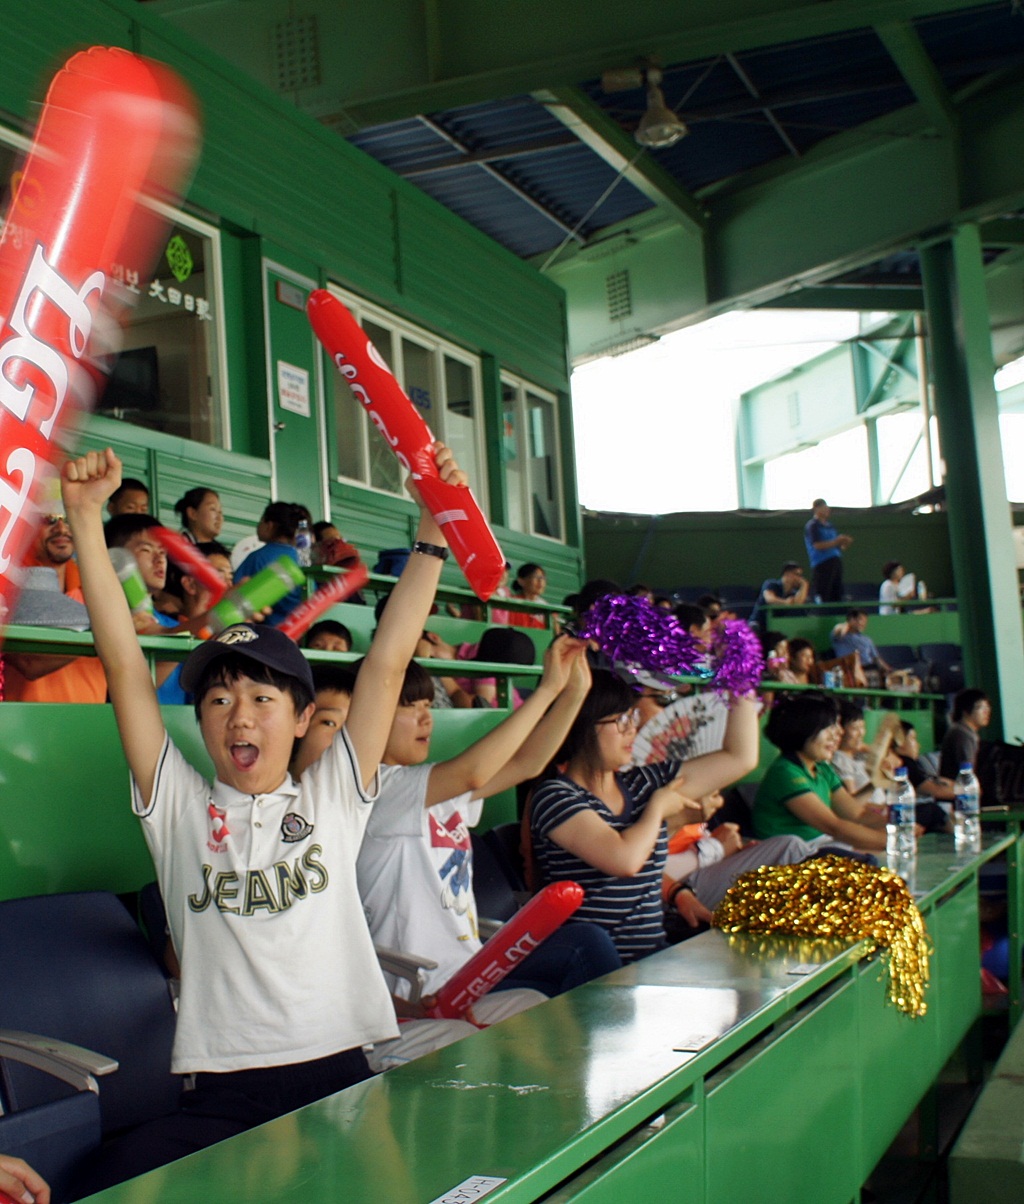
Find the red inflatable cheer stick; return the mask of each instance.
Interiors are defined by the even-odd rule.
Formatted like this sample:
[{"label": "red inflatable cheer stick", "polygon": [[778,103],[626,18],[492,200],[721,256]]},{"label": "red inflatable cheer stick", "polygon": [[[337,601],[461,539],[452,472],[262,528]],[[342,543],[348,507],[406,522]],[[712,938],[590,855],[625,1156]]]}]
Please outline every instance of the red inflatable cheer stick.
[{"label": "red inflatable cheer stick", "polygon": [[158,526],[152,529],[155,536],[165,549],[169,557],[183,573],[196,579],[202,587],[211,593],[207,609],[211,609],[223,596],[227,589],[224,579],[205,555],[185,537],[162,526]]},{"label": "red inflatable cheer stick", "polygon": [[110,287],[114,269],[129,267],[143,278],[154,261],[165,221],[148,202],[153,199],[173,202],[191,172],[199,144],[196,107],[183,84],[166,68],[119,49],[94,48],[74,55],[52,81],[28,157],[13,179],[13,196],[0,242],[0,625],[13,609],[20,587],[20,564],[37,528],[37,498],[60,457],[56,441],[80,409],[89,407],[106,380],[98,357],[117,351],[120,319],[132,294]]},{"label": "red inflatable cheer stick", "polygon": [[345,574],[341,574],[315,591],[313,595],[290,612],[280,624],[278,629],[297,641],[314,622],[331,606],[342,602],[353,595],[367,583],[369,575],[365,566],[361,564]]},{"label": "red inflatable cheer stick", "polygon": [[399,385],[375,347],[344,305],[326,290],[314,290],[307,301],[307,312],[315,333],[371,419],[404,468],[411,473],[422,498],[435,517],[472,589],[485,602],[499,585],[506,560],[469,488],[449,485],[439,479],[433,456],[434,435]]},{"label": "red inflatable cheer stick", "polygon": [[559,882],[548,885],[522,908],[438,991],[435,1006],[429,1014],[435,1018],[456,1018],[498,983],[577,910],[584,898],[584,890],[574,882]]}]

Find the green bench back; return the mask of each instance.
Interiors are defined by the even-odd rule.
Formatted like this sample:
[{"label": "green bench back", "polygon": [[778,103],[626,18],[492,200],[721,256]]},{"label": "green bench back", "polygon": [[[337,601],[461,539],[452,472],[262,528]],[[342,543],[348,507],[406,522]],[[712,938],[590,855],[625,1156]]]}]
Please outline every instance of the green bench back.
[{"label": "green bench back", "polygon": [[[0,747],[0,899],[78,890],[103,889],[121,893],[137,890],[155,876],[139,825],[130,809],[128,773],[111,706],[4,702],[0,707],[3,737]],[[489,710],[435,711],[435,734],[431,749],[432,759],[449,759],[498,724],[508,712]],[[188,761],[207,776],[213,772],[190,707],[175,706],[161,708],[169,733]],[[515,818],[515,796],[510,792],[487,801],[483,827]]]}]

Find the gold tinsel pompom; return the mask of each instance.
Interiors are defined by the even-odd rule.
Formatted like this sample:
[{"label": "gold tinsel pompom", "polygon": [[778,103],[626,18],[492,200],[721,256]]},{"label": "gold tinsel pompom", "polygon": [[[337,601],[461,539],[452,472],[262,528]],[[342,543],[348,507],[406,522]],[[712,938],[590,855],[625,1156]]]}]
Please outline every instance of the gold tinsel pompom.
[{"label": "gold tinsel pompom", "polygon": [[881,946],[888,977],[888,997],[902,1012],[915,1017],[924,1016],[928,1007],[923,997],[928,985],[931,947],[922,916],[903,880],[889,869],[831,855],[793,865],[760,867],[739,877],[714,912],[713,923],[725,932],[849,938],[869,941],[865,956]]}]

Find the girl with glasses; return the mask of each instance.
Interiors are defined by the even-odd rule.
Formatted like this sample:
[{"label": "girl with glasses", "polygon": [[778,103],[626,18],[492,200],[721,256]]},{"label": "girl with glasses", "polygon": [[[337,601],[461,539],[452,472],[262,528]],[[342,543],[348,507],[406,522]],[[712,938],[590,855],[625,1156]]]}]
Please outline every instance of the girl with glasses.
[{"label": "girl with glasses", "polygon": [[[661,880],[667,854],[667,819],[678,817],[685,823],[703,820],[700,804],[691,801],[728,785],[754,768],[758,758],[757,710],[749,698],[733,702],[721,750],[685,762],[667,761],[643,767],[629,767],[639,716],[635,691],[608,671],[595,671],[591,688],[555,761],[557,767],[537,788],[532,799],[529,822],[535,867],[542,882],[572,880],[584,887],[585,900],[573,918],[598,925],[608,932],[624,963],[632,961],[665,946]],[[704,908],[699,918],[710,918]]]}]

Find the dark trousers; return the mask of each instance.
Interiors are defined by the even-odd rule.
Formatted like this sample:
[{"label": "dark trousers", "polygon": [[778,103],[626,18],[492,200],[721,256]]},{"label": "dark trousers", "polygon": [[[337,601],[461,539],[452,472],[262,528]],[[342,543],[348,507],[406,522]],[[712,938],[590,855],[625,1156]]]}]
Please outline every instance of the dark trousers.
[{"label": "dark trousers", "polygon": [[828,559],[815,566],[812,571],[812,593],[820,602],[842,602],[843,588],[843,570],[842,559],[839,555]]},{"label": "dark trousers", "polygon": [[183,1091],[178,1112],[150,1121],[104,1145],[81,1166],[70,1199],[79,1199],[146,1172],[293,1111],[373,1076],[361,1048],[357,1048],[305,1063],[221,1073],[197,1073],[194,1088]]},{"label": "dark trousers", "polygon": [[597,925],[581,921],[569,921],[554,931],[541,945],[510,972],[493,990],[531,988],[551,997],[622,967],[621,959],[607,931]]}]

